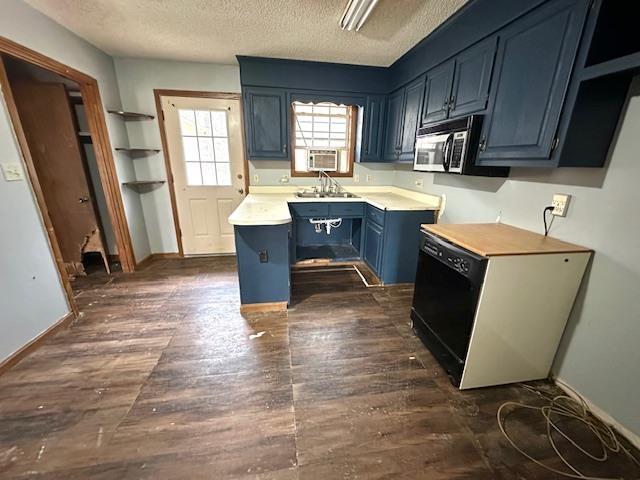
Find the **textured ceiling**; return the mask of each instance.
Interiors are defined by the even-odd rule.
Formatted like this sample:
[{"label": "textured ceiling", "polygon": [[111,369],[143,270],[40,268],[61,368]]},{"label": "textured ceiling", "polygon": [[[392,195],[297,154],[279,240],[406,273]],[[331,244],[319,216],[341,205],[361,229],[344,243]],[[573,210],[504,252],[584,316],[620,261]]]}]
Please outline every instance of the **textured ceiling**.
[{"label": "textured ceiling", "polygon": [[234,64],[236,54],[384,66],[388,66],[433,30],[464,4],[467,0],[380,0],[364,27],[358,33],[342,31],[337,24],[348,0],[64,0],[25,0],[31,5],[78,35],[111,55],[121,57],[139,57]]}]

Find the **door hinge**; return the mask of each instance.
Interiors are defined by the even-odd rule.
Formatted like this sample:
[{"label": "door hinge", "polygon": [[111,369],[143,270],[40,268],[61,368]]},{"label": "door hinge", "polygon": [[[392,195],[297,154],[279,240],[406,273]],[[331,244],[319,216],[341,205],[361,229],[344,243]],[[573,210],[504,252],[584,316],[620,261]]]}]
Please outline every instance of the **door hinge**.
[{"label": "door hinge", "polygon": [[555,137],[552,144],[551,149],[551,153],[553,153],[558,146],[559,144],[559,137]]}]

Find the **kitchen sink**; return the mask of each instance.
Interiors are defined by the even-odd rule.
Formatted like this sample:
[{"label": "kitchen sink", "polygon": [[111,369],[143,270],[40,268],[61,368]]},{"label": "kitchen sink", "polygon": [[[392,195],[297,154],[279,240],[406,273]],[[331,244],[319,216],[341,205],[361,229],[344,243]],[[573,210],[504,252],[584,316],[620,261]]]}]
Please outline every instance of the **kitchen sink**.
[{"label": "kitchen sink", "polygon": [[314,192],[305,191],[301,192],[296,192],[296,197],[301,198],[358,198],[358,196],[354,194],[347,192],[324,192],[326,193],[318,192]]}]

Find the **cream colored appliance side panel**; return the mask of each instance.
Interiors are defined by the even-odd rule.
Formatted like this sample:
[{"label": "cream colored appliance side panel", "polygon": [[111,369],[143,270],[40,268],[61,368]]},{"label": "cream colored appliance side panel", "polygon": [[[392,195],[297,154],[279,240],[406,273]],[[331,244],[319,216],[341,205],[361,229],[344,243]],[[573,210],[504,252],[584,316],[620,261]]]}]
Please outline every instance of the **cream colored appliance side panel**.
[{"label": "cream colored appliance side panel", "polygon": [[539,379],[547,377],[590,256],[590,253],[521,255],[490,257],[476,315],[469,348],[460,388],[464,389]]}]

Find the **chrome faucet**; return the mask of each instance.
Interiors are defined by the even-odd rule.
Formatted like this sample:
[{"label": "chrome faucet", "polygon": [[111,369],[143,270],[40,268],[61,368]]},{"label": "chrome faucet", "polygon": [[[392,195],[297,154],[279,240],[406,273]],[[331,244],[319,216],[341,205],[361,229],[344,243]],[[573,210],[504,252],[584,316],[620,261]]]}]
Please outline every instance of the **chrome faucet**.
[{"label": "chrome faucet", "polygon": [[340,193],[344,191],[343,187],[333,178],[327,173],[323,170],[319,170],[318,179],[320,183],[320,193]]}]

